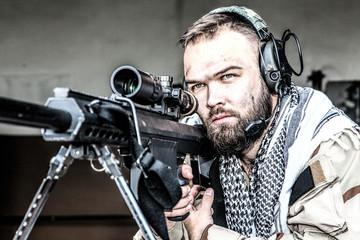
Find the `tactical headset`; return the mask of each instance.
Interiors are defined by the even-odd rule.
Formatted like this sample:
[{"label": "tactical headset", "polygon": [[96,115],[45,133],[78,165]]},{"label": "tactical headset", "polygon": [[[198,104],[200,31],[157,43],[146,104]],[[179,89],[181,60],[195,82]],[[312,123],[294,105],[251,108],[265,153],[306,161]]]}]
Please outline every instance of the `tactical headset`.
[{"label": "tactical headset", "polygon": [[[242,6],[232,6],[228,7],[224,7],[213,10],[206,15],[228,13],[237,14],[243,21],[249,24],[256,32],[262,42],[264,42],[260,50],[259,62],[261,75],[265,81],[268,88],[271,93],[276,93],[282,95],[283,91],[291,85],[291,77],[293,72],[297,76],[301,75],[303,68],[302,52],[299,41],[296,35],[289,30],[286,30],[280,40],[276,39],[273,34],[268,31],[268,27],[265,21],[256,13],[252,10]],[[285,50],[285,44],[290,37],[294,37],[298,49],[300,64],[300,70],[297,74],[289,63],[286,57]]]}]

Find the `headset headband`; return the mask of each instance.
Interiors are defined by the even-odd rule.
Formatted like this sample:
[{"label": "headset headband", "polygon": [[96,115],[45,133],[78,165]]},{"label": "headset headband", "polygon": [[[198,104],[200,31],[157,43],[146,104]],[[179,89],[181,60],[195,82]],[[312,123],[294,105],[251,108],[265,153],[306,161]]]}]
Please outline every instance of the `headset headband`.
[{"label": "headset headband", "polygon": [[260,38],[260,40],[264,40],[268,38],[269,34],[268,31],[268,27],[266,23],[257,13],[250,9],[243,6],[231,6],[227,7],[223,7],[215,9],[211,11],[207,14],[205,16],[214,14],[229,13],[235,13],[242,17],[253,26]]}]

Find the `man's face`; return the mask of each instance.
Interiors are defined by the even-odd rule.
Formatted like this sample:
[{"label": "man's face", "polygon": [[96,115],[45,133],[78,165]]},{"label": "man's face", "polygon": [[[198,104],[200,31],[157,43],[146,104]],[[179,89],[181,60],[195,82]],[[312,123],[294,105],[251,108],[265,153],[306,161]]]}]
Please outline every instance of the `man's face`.
[{"label": "man's face", "polygon": [[258,64],[257,43],[252,43],[242,34],[231,30],[223,29],[219,34],[212,39],[201,39],[187,46],[184,53],[184,67],[185,79],[190,92],[194,94],[198,100],[199,104],[198,112],[207,130],[209,137],[213,141],[216,148],[220,153],[225,155],[232,154],[237,154],[251,146],[262,134],[262,132],[254,136],[249,137],[245,135],[244,130],[251,122],[259,120],[261,118],[268,118],[271,114],[271,100],[270,95],[265,84],[261,78]]}]

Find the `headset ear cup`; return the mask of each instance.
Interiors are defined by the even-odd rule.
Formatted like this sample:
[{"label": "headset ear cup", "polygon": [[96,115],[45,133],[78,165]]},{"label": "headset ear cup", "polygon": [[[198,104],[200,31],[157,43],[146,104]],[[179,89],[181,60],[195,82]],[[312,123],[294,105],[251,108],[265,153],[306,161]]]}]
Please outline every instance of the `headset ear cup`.
[{"label": "headset ear cup", "polygon": [[263,78],[268,88],[271,93],[279,93],[279,84],[281,80],[281,74],[280,69],[277,62],[277,59],[275,55],[274,43],[271,40],[266,43],[263,46],[260,53],[260,70]]}]

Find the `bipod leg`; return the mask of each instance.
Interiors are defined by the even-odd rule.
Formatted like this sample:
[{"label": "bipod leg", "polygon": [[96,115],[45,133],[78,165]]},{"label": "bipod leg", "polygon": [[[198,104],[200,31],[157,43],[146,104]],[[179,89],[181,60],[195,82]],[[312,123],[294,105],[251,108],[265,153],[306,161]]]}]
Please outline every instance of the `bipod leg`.
[{"label": "bipod leg", "polygon": [[70,144],[69,148],[61,147],[57,155],[52,158],[50,162],[50,166],[47,175],[43,180],[28,209],[19,227],[14,236],[13,240],[23,240],[27,239],[48,198],[51,191],[59,178],[63,176],[66,173],[67,169],[71,164],[73,160],[70,156],[71,146]]},{"label": "bipod leg", "polygon": [[98,146],[100,145],[92,145],[99,162],[104,168],[106,173],[110,175],[111,179],[115,181],[118,188],[123,198],[144,236],[146,240],[155,240],[155,238],[152,231],[135,198],[128,185],[119,168],[117,164],[119,161],[116,157],[111,151],[108,146]]}]

